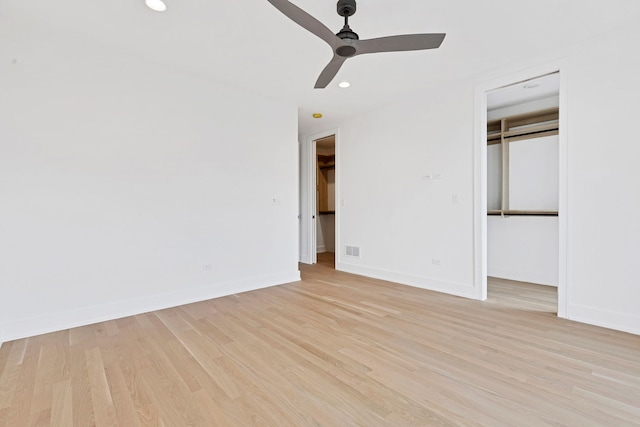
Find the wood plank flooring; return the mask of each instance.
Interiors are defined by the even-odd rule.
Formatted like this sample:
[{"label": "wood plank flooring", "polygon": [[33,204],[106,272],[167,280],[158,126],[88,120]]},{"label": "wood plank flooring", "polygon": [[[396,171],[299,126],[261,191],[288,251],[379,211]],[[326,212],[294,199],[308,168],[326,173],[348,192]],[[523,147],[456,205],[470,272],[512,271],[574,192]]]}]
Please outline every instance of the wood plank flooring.
[{"label": "wood plank flooring", "polygon": [[323,262],[314,266],[301,266],[304,281],[5,343],[0,349],[0,426],[438,426],[640,426],[640,337],[559,319],[555,315],[554,289],[492,280],[489,301],[478,302],[339,272]]}]

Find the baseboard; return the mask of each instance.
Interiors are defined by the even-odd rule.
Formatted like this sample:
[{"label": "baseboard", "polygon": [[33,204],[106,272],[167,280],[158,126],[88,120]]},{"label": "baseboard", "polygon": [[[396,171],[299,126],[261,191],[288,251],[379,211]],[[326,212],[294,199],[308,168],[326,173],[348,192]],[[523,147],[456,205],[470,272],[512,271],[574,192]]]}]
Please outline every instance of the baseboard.
[{"label": "baseboard", "polygon": [[567,319],[588,324],[638,335],[640,335],[640,315],[628,313],[622,313],[590,307],[569,304],[567,312]]},{"label": "baseboard", "polygon": [[558,278],[556,274],[555,278],[551,273],[525,271],[499,267],[489,265],[487,269],[488,273],[488,276],[493,277],[517,281],[526,282],[550,286],[558,287]]},{"label": "baseboard", "polygon": [[318,253],[322,253],[326,252],[326,247],[324,246],[319,246],[316,248],[316,252]]},{"label": "baseboard", "polygon": [[278,285],[300,281],[300,271],[272,275],[248,278],[190,289],[185,291],[146,296],[141,298],[82,308],[71,311],[50,314],[11,321],[0,324],[0,342],[4,342],[101,322],[202,301]]},{"label": "baseboard", "polygon": [[466,284],[415,276],[379,269],[344,263],[336,263],[336,270],[397,283],[410,286],[472,299],[477,299],[477,292],[475,288],[472,284]]}]

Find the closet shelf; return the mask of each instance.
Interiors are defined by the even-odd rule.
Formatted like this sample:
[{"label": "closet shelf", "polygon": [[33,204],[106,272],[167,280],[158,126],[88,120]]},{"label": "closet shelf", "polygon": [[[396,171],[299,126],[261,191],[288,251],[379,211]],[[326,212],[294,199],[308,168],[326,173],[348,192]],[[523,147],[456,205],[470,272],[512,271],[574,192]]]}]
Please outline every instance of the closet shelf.
[{"label": "closet shelf", "polygon": [[514,140],[526,139],[552,135],[557,134],[559,129],[559,110],[557,107],[529,113],[510,116],[505,118],[488,121],[487,126],[487,141],[490,145],[499,143],[504,139],[508,138]]},{"label": "closet shelf", "polygon": [[558,211],[537,211],[515,210],[502,211],[500,210],[488,210],[486,215],[493,216],[500,216],[504,214],[504,216],[547,216],[554,217],[552,216],[558,217]]}]

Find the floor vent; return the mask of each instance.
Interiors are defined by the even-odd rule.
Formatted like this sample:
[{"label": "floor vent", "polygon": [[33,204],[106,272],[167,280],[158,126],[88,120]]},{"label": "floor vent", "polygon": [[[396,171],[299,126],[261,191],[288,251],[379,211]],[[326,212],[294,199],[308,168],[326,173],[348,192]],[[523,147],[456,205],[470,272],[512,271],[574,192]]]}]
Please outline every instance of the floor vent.
[{"label": "floor vent", "polygon": [[351,246],[346,246],[346,254],[347,256],[358,257],[359,259],[360,255],[360,249],[359,247]]}]

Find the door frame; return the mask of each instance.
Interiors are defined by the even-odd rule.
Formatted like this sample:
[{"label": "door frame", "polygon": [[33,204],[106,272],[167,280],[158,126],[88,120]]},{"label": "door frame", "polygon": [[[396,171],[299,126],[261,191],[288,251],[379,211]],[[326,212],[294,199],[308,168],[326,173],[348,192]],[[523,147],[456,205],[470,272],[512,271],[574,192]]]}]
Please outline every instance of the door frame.
[{"label": "door frame", "polygon": [[336,266],[339,260],[340,253],[339,232],[340,216],[338,199],[340,200],[339,176],[340,172],[339,151],[339,129],[332,129],[307,136],[302,144],[301,151],[301,157],[302,163],[300,185],[302,190],[300,199],[301,223],[301,246],[300,262],[308,264],[317,264],[317,202],[316,198],[317,178],[317,172],[316,141],[334,135],[335,139],[335,156],[336,160],[335,175],[335,193],[336,201],[335,226]]},{"label": "door frame", "polygon": [[559,217],[558,301],[558,317],[567,318],[568,292],[568,226],[569,210],[568,195],[569,191],[568,134],[567,106],[568,102],[568,60],[564,59],[510,74],[478,84],[475,88],[474,129],[475,140],[474,145],[474,284],[476,290],[476,299],[483,300],[487,299],[487,217],[486,213],[487,201],[487,147],[486,143],[487,133],[487,94],[497,89],[558,71],[560,76],[559,105]]}]

